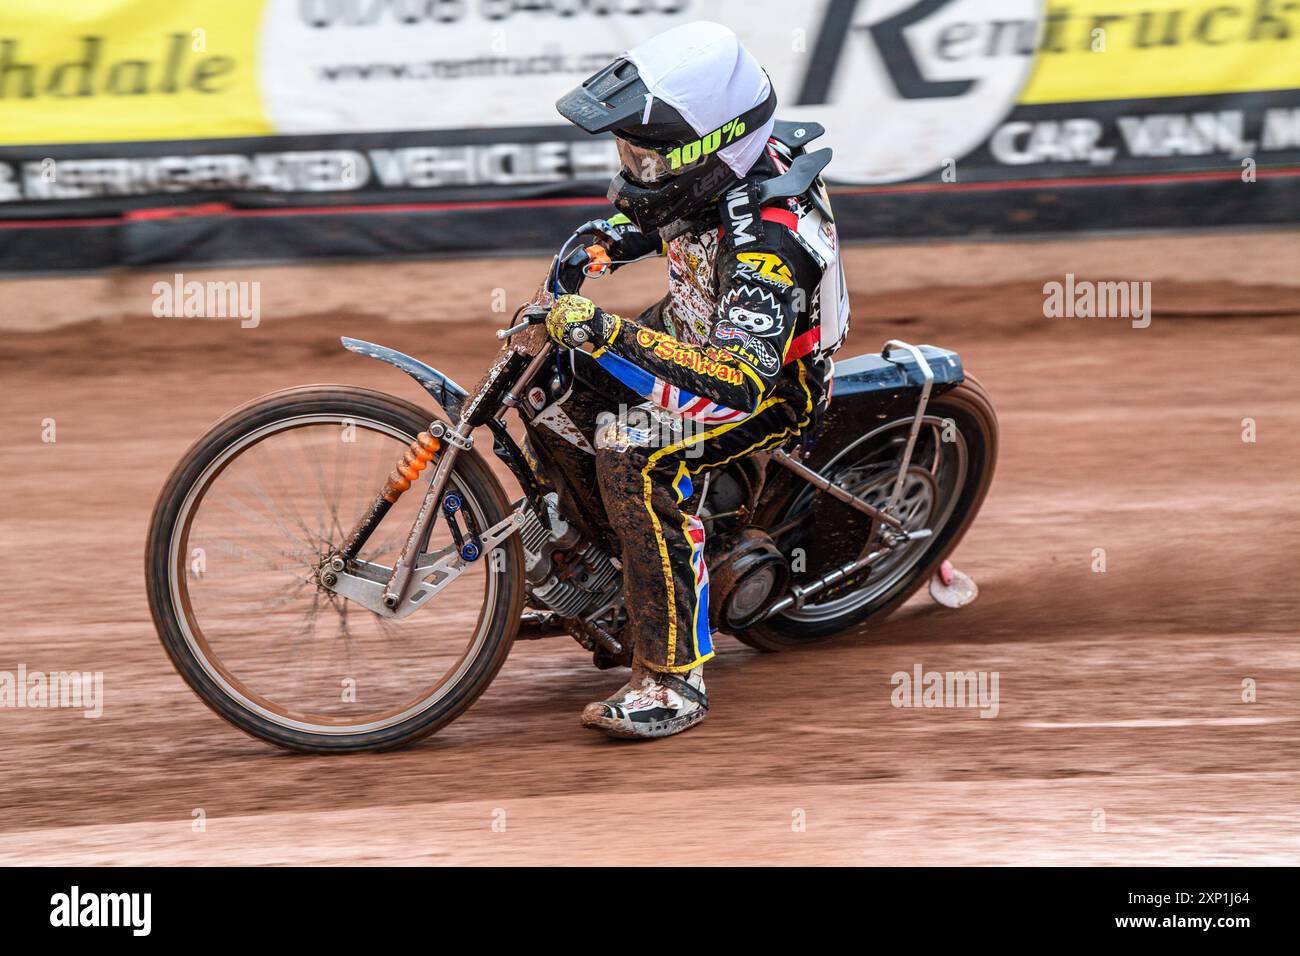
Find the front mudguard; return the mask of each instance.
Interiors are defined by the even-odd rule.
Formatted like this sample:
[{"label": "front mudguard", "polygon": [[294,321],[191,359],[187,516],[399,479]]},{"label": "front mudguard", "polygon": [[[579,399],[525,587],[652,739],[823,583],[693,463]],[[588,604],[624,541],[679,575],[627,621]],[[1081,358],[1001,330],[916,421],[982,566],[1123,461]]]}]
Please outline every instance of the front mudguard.
[{"label": "front mudguard", "polygon": [[390,348],[362,340],[341,336],[341,343],[347,350],[390,364],[408,374],[437,401],[453,424],[458,422],[464,402],[469,393],[448,376],[431,366],[406,354]]}]

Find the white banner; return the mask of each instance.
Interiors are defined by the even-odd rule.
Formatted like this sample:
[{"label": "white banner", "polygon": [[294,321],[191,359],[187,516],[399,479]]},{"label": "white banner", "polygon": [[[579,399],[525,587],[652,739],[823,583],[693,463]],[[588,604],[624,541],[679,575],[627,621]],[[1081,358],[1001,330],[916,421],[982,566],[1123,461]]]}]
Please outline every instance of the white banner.
[{"label": "white banner", "polygon": [[730,26],[766,68],[778,92],[780,118],[821,121],[837,154],[828,174],[838,181],[870,183],[908,179],[940,168],[983,142],[1013,107],[1029,73],[1040,22],[1040,0],[828,0],[796,4],[772,0],[354,0],[270,0],[262,32],[262,96],[270,122],[278,133],[295,134],[547,126],[558,122],[554,100],[630,46],[669,27],[695,19],[715,19]]}]

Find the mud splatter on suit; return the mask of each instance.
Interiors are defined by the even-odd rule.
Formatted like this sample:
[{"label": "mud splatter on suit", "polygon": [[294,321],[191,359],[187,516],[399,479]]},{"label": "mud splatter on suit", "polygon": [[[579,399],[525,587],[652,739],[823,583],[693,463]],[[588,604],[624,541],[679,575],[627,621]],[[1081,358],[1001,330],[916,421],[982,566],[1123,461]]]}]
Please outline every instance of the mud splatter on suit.
[{"label": "mud splatter on suit", "polygon": [[[809,353],[816,333],[810,330],[822,269],[793,236],[801,208],[796,200],[780,200],[765,209],[756,203],[755,184],[772,171],[757,171],[719,201],[717,219],[663,244],[657,236],[644,236],[647,247],[665,252],[669,265],[669,294],[634,320],[601,312],[600,339],[591,355],[600,369],[644,400],[633,414],[619,414],[608,395],[624,389],[601,387],[600,381],[577,382],[565,409],[583,429],[604,417],[614,419],[594,430],[595,480],[611,524],[621,544],[631,639],[636,662],[655,671],[686,672],[713,656],[708,617],[708,576],[704,561],[705,526],[680,506],[693,495],[695,479],[713,467],[786,442],[807,427],[824,396],[824,368]],[[591,467],[556,435],[538,430],[554,459],[580,470]],[[579,488],[592,476],[569,474]]]}]

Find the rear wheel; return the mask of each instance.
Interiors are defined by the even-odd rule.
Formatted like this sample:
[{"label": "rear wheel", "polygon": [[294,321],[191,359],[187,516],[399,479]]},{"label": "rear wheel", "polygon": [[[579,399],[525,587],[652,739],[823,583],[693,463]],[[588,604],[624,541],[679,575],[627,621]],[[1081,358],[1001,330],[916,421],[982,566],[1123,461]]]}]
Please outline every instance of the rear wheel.
[{"label": "rear wheel", "polygon": [[[779,650],[819,641],[868,619],[879,620],[903,603],[926,582],[958,544],[978,512],[991,481],[997,458],[998,426],[992,403],[979,381],[968,375],[963,383],[929,402],[895,513],[909,530],[931,528],[933,536],[898,548],[856,574],[812,596],[802,608],[792,608],[735,635],[746,644],[765,650]],[[767,506],[757,518],[761,526],[770,528],[781,552],[792,559],[794,584],[808,584],[829,571],[858,557],[875,530],[871,519],[805,484]],[[905,416],[883,423],[845,448],[820,471],[878,508],[890,498],[913,416]]]},{"label": "rear wheel", "polygon": [[[401,619],[383,618],[319,585],[318,568],[324,557],[341,546],[353,522],[366,511],[407,443],[430,424],[420,407],[371,390],[338,386],[315,386],[278,392],[237,409],[210,429],[184,456],[160,493],[151,524],[145,561],[150,605],[161,641],[182,677],[211,708],[249,734],[290,749],[325,753],[398,747],[441,727],[464,711],[488,685],[509,653],[523,605],[522,553],[516,536],[477,560],[430,602],[438,606]],[[469,530],[481,533],[511,511],[500,485],[476,452],[463,451],[455,463],[448,488],[462,499],[461,519]],[[418,483],[395,504],[357,557],[391,567],[400,551],[420,503],[422,484]],[[439,519],[421,549],[431,553],[452,544],[451,530]]]}]

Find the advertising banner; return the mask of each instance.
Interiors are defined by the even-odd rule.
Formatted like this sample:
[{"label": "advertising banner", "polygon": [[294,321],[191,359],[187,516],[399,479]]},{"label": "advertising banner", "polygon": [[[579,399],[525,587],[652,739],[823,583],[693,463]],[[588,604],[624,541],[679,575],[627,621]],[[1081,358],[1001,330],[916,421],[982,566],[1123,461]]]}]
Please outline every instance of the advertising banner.
[{"label": "advertising banner", "polygon": [[[781,118],[821,122],[835,157],[827,170],[845,237],[1297,221],[1300,212],[1300,4],[1279,0],[599,0],[85,0],[75,4],[5,0],[0,18],[0,269],[48,266],[30,258],[42,228],[86,229],[94,239],[88,265],[137,260],[122,230],[150,222],[148,256],[230,257],[237,235],[246,257],[414,253],[412,238],[438,249],[531,248],[539,222],[519,223],[528,207],[560,224],[594,215],[616,161],[609,138],[591,139],[561,122],[552,105],[559,96],[640,39],[691,19],[713,19],[731,26],[764,65],[778,93]],[[347,240],[285,220],[293,215],[337,217],[359,233]]]}]

